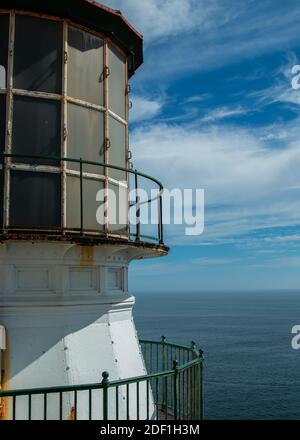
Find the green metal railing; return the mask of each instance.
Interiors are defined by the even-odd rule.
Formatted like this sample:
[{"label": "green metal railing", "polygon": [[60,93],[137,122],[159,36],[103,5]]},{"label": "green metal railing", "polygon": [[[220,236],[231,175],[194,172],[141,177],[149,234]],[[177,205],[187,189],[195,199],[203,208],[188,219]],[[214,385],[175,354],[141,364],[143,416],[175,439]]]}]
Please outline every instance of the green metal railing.
[{"label": "green metal railing", "polygon": [[104,372],[100,383],[84,385],[76,385],[6,391],[0,391],[0,397],[6,418],[14,420],[63,420],[67,419],[78,420],[153,420],[157,419],[174,420],[203,420],[203,352],[193,343],[188,347],[168,343],[164,337],[159,342],[142,340],[140,342],[148,372],[146,375],[119,380],[109,380],[109,372]]},{"label": "green metal railing", "polygon": [[[79,170],[80,188],[79,192],[80,220],[80,228],[75,228],[69,227],[64,229],[79,232],[82,235],[90,233],[96,233],[107,236],[112,235],[118,235],[125,236],[138,242],[150,240],[163,245],[163,207],[162,196],[164,189],[162,183],[153,177],[135,170],[118,166],[85,160],[81,158],[78,159],[74,158],[53,156],[35,155],[28,155],[1,153],[0,158],[4,172],[7,168],[7,160],[14,159],[19,161],[13,163],[14,166],[23,164],[40,165],[45,166],[44,162],[60,163],[64,162],[69,163],[74,163],[79,165]],[[117,231],[110,231],[108,226],[104,223],[104,230],[92,230],[85,227],[84,220],[84,204],[83,185],[86,178],[84,175],[84,165],[94,166],[98,169],[123,171],[126,175],[126,180],[128,175],[134,176],[132,189],[135,193],[135,202],[129,202],[129,209],[135,207],[136,226],[134,233],[128,226],[127,231],[123,230],[119,235]],[[152,236],[142,234],[141,229],[141,206],[153,203],[157,201],[158,222],[157,227],[157,236]],[[156,184],[158,193],[156,197],[141,201],[139,194],[139,177]],[[9,225],[4,225],[3,232],[13,229],[29,229],[21,226],[17,228]],[[40,229],[37,225],[33,225],[32,229],[36,231]],[[107,176],[103,176],[102,182],[108,182]],[[51,229],[63,231],[63,227],[51,228]],[[13,167],[14,171],[19,169]]]}]

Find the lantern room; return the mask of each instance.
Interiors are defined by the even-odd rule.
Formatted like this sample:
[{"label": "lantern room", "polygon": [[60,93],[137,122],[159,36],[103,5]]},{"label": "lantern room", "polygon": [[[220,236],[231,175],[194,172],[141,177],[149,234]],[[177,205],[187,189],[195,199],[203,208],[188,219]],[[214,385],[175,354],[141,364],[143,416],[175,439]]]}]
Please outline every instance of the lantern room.
[{"label": "lantern room", "polygon": [[[96,3],[85,1],[61,1],[53,6],[53,2],[13,1],[2,2],[5,6],[0,12],[0,139],[2,163],[1,168],[0,221],[4,233],[26,234],[69,235],[101,236],[113,234],[130,238],[128,193],[132,167],[128,141],[129,89],[128,80],[142,61],[142,36],[130,26],[119,12]],[[97,206],[96,201],[99,190],[107,191],[112,190],[115,195],[115,207],[108,196],[104,197],[103,219],[96,216]],[[160,242],[162,233],[160,225],[158,232]],[[111,213],[116,220],[110,221]]]}]

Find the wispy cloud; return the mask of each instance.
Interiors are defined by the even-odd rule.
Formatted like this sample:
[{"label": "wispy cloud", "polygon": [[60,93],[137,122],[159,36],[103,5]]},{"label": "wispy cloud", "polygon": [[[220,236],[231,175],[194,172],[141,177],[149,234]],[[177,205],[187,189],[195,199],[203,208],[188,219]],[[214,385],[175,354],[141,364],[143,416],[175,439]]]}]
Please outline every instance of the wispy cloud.
[{"label": "wispy cloud", "polygon": [[228,12],[225,5],[221,2],[217,0],[142,0],[107,0],[106,3],[110,6],[121,10],[137,27],[144,35],[147,43],[153,42],[168,37],[188,33],[200,29],[204,30],[216,25],[216,23],[227,21]]},{"label": "wispy cloud", "polygon": [[132,108],[130,111],[130,122],[138,122],[151,119],[159,114],[162,108],[163,104],[161,100],[148,99],[142,96],[134,95],[132,97]]},{"label": "wispy cloud", "polygon": [[250,110],[239,105],[239,106],[235,107],[231,107],[225,106],[210,110],[202,119],[202,122],[215,122],[224,119],[236,116],[240,116],[250,112]]},{"label": "wispy cloud", "polygon": [[300,105],[300,90],[295,90],[292,86],[292,81],[295,74],[292,73],[292,68],[299,63],[297,57],[293,52],[289,52],[286,57],[286,62],[272,72],[273,83],[268,87],[253,91],[247,94],[247,97],[254,98],[258,107],[267,106],[276,103],[281,103],[290,104],[297,107]]},{"label": "wispy cloud", "polygon": [[197,258],[191,261],[193,262],[190,263],[202,266],[217,266],[231,264],[237,263],[241,260],[238,259],[226,258]]},{"label": "wispy cloud", "polygon": [[[234,237],[241,236],[260,230],[265,230],[266,235],[271,228],[292,226],[299,223],[300,201],[299,190],[293,189],[299,180],[300,150],[300,142],[287,139],[284,149],[272,148],[268,141],[261,141],[262,135],[261,130],[243,129],[235,125],[214,125],[204,128],[195,123],[178,125],[166,124],[140,127],[134,130],[132,138],[135,146],[135,156],[138,167],[157,176],[170,188],[204,188],[206,193],[205,233],[198,241],[215,241],[221,239],[230,240]],[[188,243],[190,239],[183,236],[183,230],[169,228],[169,232],[175,241],[179,235],[182,243]],[[293,137],[297,131],[300,139],[299,120],[293,122],[294,128]]]},{"label": "wispy cloud", "polygon": [[123,10],[128,17],[145,35],[146,53],[145,67],[136,81],[141,81],[145,78],[153,80],[153,65],[161,81],[167,81],[184,73],[194,71],[207,71],[274,51],[290,49],[299,39],[300,4],[295,0],[289,0],[288,5],[280,0],[266,0],[262,2],[257,2],[250,0],[238,3],[234,0],[166,0],[162,2],[158,0],[107,0],[109,5]]},{"label": "wispy cloud", "polygon": [[209,94],[202,94],[200,95],[193,95],[187,98],[184,103],[186,104],[190,104],[197,103],[205,101],[211,97],[211,95]]},{"label": "wispy cloud", "polygon": [[262,106],[270,105],[276,103],[281,103],[292,104],[298,106],[300,105],[300,91],[292,89],[291,83],[287,81],[283,81],[270,87],[249,93],[248,96],[256,99],[258,104]]}]

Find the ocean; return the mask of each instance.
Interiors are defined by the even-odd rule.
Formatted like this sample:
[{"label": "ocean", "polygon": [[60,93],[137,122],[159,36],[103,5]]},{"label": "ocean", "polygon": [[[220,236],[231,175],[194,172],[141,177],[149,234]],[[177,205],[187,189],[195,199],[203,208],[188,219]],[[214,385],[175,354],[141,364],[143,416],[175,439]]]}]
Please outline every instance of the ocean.
[{"label": "ocean", "polygon": [[204,378],[205,396],[205,419],[300,419],[300,351],[293,350],[291,346],[291,330],[294,325],[300,325],[300,293],[293,292],[189,293],[137,293],[134,317],[139,337],[147,339],[158,339],[164,334],[170,342],[188,344],[194,339],[205,352],[205,374]]}]

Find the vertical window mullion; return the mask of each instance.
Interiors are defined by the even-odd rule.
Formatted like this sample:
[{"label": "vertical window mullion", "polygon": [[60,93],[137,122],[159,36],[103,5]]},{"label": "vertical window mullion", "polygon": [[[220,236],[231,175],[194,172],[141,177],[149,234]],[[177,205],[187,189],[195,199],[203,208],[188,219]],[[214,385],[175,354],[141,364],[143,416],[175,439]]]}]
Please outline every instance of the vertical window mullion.
[{"label": "vertical window mullion", "polygon": [[[109,106],[109,83],[108,85],[109,77],[106,71],[109,66],[108,49],[108,41],[106,38],[104,41],[104,85],[104,96],[105,118],[104,143],[104,164],[106,165],[109,164],[109,153],[108,144],[110,136],[109,135],[109,128],[108,124],[109,118],[109,114],[108,110]],[[108,191],[109,185],[108,181],[109,173],[109,169],[105,166],[104,175],[105,173],[105,201],[106,199],[105,207],[105,211],[104,213],[105,217],[104,222],[105,220],[105,232],[108,233],[109,229],[109,220],[108,216],[109,208]]]},{"label": "vertical window mullion", "polygon": [[[67,104],[68,86],[67,87],[68,70],[68,23],[64,21],[63,26],[63,50],[62,73],[62,137],[62,146],[61,157],[67,157],[68,128],[67,125]],[[67,186],[67,178],[66,171],[68,167],[68,163],[66,161],[62,161],[62,189],[61,193],[62,197],[61,201],[62,207],[62,226],[64,230],[67,225],[67,192],[66,194]]]},{"label": "vertical window mullion", "polygon": [[[126,99],[125,106],[126,106],[125,111],[125,118],[127,123],[126,130],[126,143],[125,150],[126,158],[125,162],[126,164],[126,168],[129,168],[129,91],[128,66],[128,57],[126,57],[125,70],[125,83],[126,91],[125,89],[126,96],[125,101]],[[130,195],[129,197],[130,189],[130,175],[128,172],[126,177],[128,189],[127,194],[128,201],[127,220],[126,232],[127,232],[129,239],[130,237],[130,226],[129,217]]]},{"label": "vertical window mullion", "polygon": [[[6,125],[5,150],[6,153],[11,154],[12,150],[13,120],[13,75],[14,53],[15,29],[15,13],[11,11],[10,15],[9,34],[9,38],[7,82],[7,102],[6,115],[7,121]],[[3,225],[4,229],[8,227],[10,222],[9,214],[10,208],[10,172],[11,158],[6,158],[5,161],[4,179],[4,183],[3,212],[4,218]]]}]

